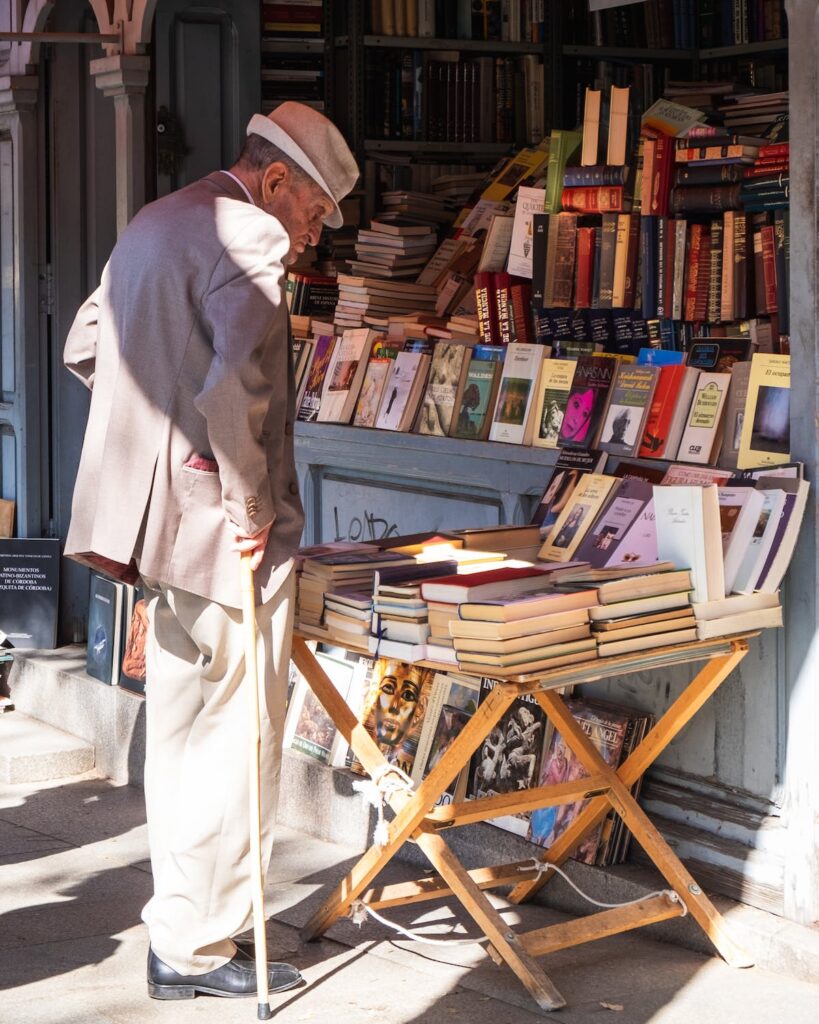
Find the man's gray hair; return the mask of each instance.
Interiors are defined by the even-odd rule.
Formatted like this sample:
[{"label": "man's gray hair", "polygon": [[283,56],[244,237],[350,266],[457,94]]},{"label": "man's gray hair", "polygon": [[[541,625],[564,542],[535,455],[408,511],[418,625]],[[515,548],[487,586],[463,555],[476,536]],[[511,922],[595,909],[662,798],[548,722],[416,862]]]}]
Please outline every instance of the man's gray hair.
[{"label": "man's gray hair", "polygon": [[301,184],[312,183],[313,179],[288,155],[259,134],[251,133],[247,137],[238,159],[237,163],[248,171],[263,171],[271,164],[277,162],[283,163],[297,182]]}]

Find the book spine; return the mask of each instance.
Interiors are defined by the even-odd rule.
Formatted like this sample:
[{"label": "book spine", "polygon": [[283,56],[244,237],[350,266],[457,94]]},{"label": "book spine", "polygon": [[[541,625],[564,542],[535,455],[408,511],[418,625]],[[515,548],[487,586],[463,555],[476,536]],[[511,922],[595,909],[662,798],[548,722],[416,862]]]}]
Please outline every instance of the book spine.
[{"label": "book spine", "polygon": [[683,312],[683,319],[690,321],[695,321],[695,309],[703,229],[701,224],[691,224],[688,234],[688,261]]},{"label": "book spine", "polygon": [[492,274],[495,305],[495,317],[498,327],[498,340],[500,344],[507,345],[514,340],[514,324],[512,312],[510,291],[511,281],[510,275],[504,272]]},{"label": "book spine", "polygon": [[532,224],[533,239],[532,246],[532,301],[538,308],[543,308],[544,302],[544,286],[546,270],[546,261],[549,219],[549,215],[545,213],[537,213],[533,215]]},{"label": "book spine", "polygon": [[777,294],[775,248],[775,233],[773,225],[764,225],[761,230],[764,295],[765,313],[772,314],[777,312]]},{"label": "book spine", "polygon": [[624,186],[626,181],[626,168],[618,166],[596,165],[598,166],[574,167],[566,167],[564,174],[564,188],[598,187],[607,186]]},{"label": "book spine", "polygon": [[723,222],[721,218],[716,218],[711,225],[711,239],[710,266],[706,320],[712,323],[720,321],[720,301],[722,277],[722,256]]},{"label": "book spine", "polygon": [[734,217],[732,262],[733,266],[733,306],[731,320],[737,320],[744,319],[747,314],[748,294],[747,283],[748,272],[747,251],[747,224],[745,215],[737,212]]},{"label": "book spine", "polygon": [[620,212],[623,208],[623,186],[599,187],[564,187],[561,201],[563,210],[588,213]]},{"label": "book spine", "polygon": [[671,315],[674,320],[681,320],[683,313],[683,303],[685,287],[685,265],[687,242],[687,221],[681,219],[674,222],[674,251],[672,295],[672,306]]},{"label": "book spine", "polygon": [[657,224],[656,254],[657,262],[657,291],[656,316],[661,319],[666,318],[666,269],[667,249],[666,236],[668,229],[668,223],[665,217],[657,217]]},{"label": "book spine", "polygon": [[575,287],[575,308],[590,308],[592,303],[592,294],[595,240],[596,229],[592,227],[583,227],[578,229],[577,236],[577,271]]},{"label": "book spine", "polygon": [[642,291],[642,316],[644,320],[654,320],[657,315],[657,218],[652,216],[642,216],[640,225],[641,237]]},{"label": "book spine", "polygon": [[787,210],[776,210],[774,218],[775,253],[777,300],[777,309],[779,316],[779,332],[783,335],[789,335],[789,286],[787,262],[787,255],[789,244],[789,215]]},{"label": "book spine", "polygon": [[633,309],[635,305],[637,294],[638,265],[640,242],[640,214],[632,213],[630,217],[628,234],[624,300],[624,308]]},{"label": "book spine", "polygon": [[600,308],[607,309],[612,309],[614,276],[614,268],[616,249],[617,215],[611,213],[603,214],[601,233],[600,282],[598,303]]},{"label": "book spine", "polygon": [[705,224],[702,231],[700,250],[700,260],[698,269],[693,321],[705,321],[707,317],[710,275],[711,271],[711,256],[712,238],[710,228]]},{"label": "book spine", "polygon": [[756,159],[761,160],[774,157],[779,158],[789,158],[789,143],[779,143],[764,145],[760,147]]},{"label": "book spine", "polygon": [[551,306],[566,308],[571,307],[575,273],[576,243],[577,224],[575,216],[571,214],[559,214],[558,219],[558,229],[554,279]]},{"label": "book spine", "polygon": [[741,203],[741,186],[737,184],[716,186],[686,186],[672,189],[669,206],[670,212],[675,214],[696,213],[714,213],[730,210],[740,209]]},{"label": "book spine", "polygon": [[481,340],[484,344],[494,345],[498,343],[495,316],[495,301],[492,286],[493,274],[485,272],[480,272],[475,275],[476,312]]},{"label": "book spine", "polygon": [[[723,165],[686,166],[676,167],[673,174],[672,183],[675,188],[682,186],[722,185],[739,182],[743,176],[741,166],[734,164],[721,164]],[[752,168],[748,168],[744,171],[746,176]]]}]

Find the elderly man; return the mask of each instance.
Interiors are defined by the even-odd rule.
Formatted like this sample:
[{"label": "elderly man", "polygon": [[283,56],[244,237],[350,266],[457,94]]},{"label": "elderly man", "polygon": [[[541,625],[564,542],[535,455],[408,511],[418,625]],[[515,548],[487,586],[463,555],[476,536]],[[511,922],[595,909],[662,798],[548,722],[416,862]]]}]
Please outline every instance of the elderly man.
[{"label": "elderly man", "polygon": [[[143,579],[148,600],[146,797],[155,894],[142,913],[149,930],[148,992],[157,999],[193,998],[196,993],[241,997],[256,993],[252,948],[233,940],[250,922],[247,758],[238,551],[250,551],[256,572],[259,666],[264,678],[262,852],[265,869],[271,853],[294,598],[292,561],[304,523],[293,456],[294,396],[284,268],[318,237],[323,224],[342,225],[338,201],[352,189],[359,171],[342,135],[325,117],[302,104],[287,102],[268,117],[254,115],[238,162],[142,209],[119,238],[96,291],[80,309],[66,343],[65,364],[93,391],[65,554],[126,580]],[[299,983],[300,973],[288,964],[269,964],[269,987],[276,992]]]}]

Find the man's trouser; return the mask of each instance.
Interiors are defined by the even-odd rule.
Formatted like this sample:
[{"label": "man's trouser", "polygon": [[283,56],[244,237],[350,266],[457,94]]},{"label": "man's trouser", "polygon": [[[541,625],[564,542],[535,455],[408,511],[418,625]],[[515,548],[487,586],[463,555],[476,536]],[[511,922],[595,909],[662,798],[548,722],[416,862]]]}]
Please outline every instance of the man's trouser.
[{"label": "man's trouser", "polygon": [[[248,708],[241,612],[153,580],[145,581],[149,620],[146,654],[147,745],[145,787],[154,893],[143,912],[154,953],[181,974],[204,974],[222,965],[236,953],[231,937],[247,929],[252,919],[249,861]],[[292,571],[273,598],[257,609],[257,657],[260,687],[264,689],[261,723],[262,864],[266,872],[271,853],[280,772],[281,748],[292,630],[295,582]]]}]

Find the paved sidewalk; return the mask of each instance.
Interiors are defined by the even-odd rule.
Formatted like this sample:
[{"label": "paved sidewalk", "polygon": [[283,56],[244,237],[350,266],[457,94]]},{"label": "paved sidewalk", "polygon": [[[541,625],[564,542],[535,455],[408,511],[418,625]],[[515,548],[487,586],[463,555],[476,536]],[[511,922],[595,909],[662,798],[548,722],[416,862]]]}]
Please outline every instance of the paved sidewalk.
[{"label": "paved sidewalk", "polygon": [[[141,1024],[145,1022],[236,1024],[256,1020],[255,1000],[200,999],[164,1004],[147,999],[144,978],[146,935],[138,915],[151,890],[142,791],[86,776],[70,783],[0,786],[0,1024]],[[543,1019],[511,973],[491,963],[478,945],[441,947],[409,943],[371,922],[360,929],[344,920],[320,943],[302,944],[297,930],[320,902],[327,885],[342,875],[357,852],[281,829],[267,886],[271,953],[298,964],[309,984],[273,1000],[278,1024],[530,1024]],[[755,969],[736,972],[719,960],[651,940],[649,929],[551,955],[546,969],[569,1002],[568,1008],[547,1016],[557,1024],[780,1024],[815,1024],[819,1019],[819,987]],[[441,937],[475,932],[438,903],[391,911],[387,916]],[[541,907],[511,907],[497,900],[510,924],[521,920],[533,927],[561,917]],[[410,868],[396,864],[392,878],[410,877]]]}]

